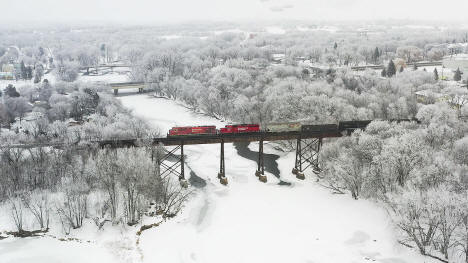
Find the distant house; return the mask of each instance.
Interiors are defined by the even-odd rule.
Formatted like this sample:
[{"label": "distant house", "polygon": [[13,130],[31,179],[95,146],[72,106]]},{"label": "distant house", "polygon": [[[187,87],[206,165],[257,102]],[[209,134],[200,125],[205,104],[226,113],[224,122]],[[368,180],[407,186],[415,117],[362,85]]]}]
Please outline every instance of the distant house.
[{"label": "distant house", "polygon": [[285,54],[281,53],[276,53],[278,54],[272,54],[272,59],[273,63],[278,64],[282,64],[284,62],[285,58]]},{"label": "distant house", "polygon": [[75,126],[80,126],[83,122],[84,121],[69,120],[68,122],[68,126],[70,127]]},{"label": "distant house", "polygon": [[451,107],[455,109],[460,110],[463,105],[465,105],[468,100],[468,96],[466,94],[456,95],[452,94],[452,95],[441,93],[434,92],[430,90],[421,90],[423,91],[419,91],[415,92],[416,98],[418,102],[425,104],[433,104],[437,102],[444,102],[448,103]]},{"label": "distant house", "polygon": [[450,54],[457,54],[464,53],[466,50],[468,46],[468,43],[453,43],[448,45],[447,48]]},{"label": "distant house", "polygon": [[14,78],[15,66],[12,64],[3,64],[0,73],[0,79],[7,80],[13,80]]},{"label": "distant house", "polygon": [[14,74],[11,72],[0,72],[0,79],[7,80],[13,80],[14,78]]},{"label": "distant house", "polygon": [[418,102],[425,104],[432,104],[437,102],[446,101],[450,98],[447,95],[431,91],[432,90],[423,90],[415,92],[415,95]]},{"label": "distant house", "polygon": [[8,72],[13,73],[15,69],[15,68],[14,64],[3,64],[2,69],[1,71],[4,72]]},{"label": "distant house", "polygon": [[454,72],[455,71],[459,68],[462,73],[462,76],[467,76],[468,74],[468,54],[457,54],[455,55],[447,56],[443,58],[443,65],[444,67],[449,69]]},{"label": "distant house", "polygon": [[293,59],[297,62],[304,62],[308,59],[306,57],[302,56],[298,56]]},{"label": "distant house", "polygon": [[19,116],[15,118],[15,121],[12,126],[11,125],[12,130],[16,130],[24,132],[26,132],[31,129],[31,123],[42,118],[45,118],[45,116],[42,112],[33,111],[25,114],[25,116],[20,120]]}]

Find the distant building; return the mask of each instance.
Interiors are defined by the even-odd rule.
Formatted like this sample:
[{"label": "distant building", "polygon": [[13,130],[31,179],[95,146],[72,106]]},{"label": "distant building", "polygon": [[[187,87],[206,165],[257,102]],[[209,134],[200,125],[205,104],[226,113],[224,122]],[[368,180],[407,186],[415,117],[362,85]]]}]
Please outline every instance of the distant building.
[{"label": "distant building", "polygon": [[425,104],[433,104],[437,102],[447,101],[449,99],[447,95],[431,91],[432,90],[423,90],[415,92],[415,95],[418,102]]},{"label": "distant building", "polygon": [[15,67],[14,64],[3,64],[0,73],[0,79],[7,80],[13,80],[14,78]]},{"label": "distant building", "polygon": [[14,64],[3,64],[2,69],[1,71],[4,72],[8,72],[13,73],[15,69],[15,68]]},{"label": "distant building", "polygon": [[7,80],[13,80],[14,78],[14,74],[11,72],[0,72],[0,79]]},{"label": "distant building", "polygon": [[444,67],[449,69],[454,72],[455,71],[459,68],[462,73],[462,78],[465,79],[468,74],[468,54],[456,54],[458,55],[453,55],[444,57],[443,60],[443,65]]},{"label": "distant building", "polygon": [[434,92],[430,90],[423,90],[415,92],[415,94],[416,98],[419,103],[426,104],[433,104],[439,102],[447,102],[451,107],[455,109],[460,110],[463,105],[468,101],[468,97],[467,94],[457,95]]},{"label": "distant building", "polygon": [[468,44],[468,43],[454,43],[452,44],[448,44],[447,47],[449,54],[458,54],[463,53],[467,50]]},{"label": "distant building", "polygon": [[279,54],[272,54],[272,57],[273,63],[278,64],[282,64],[284,62],[285,58],[285,54],[277,53]]}]

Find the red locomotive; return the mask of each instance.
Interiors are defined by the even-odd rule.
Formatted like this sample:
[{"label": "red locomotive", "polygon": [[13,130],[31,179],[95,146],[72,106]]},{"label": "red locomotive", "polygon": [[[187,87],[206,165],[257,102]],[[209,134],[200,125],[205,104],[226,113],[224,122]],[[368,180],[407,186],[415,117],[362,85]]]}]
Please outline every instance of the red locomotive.
[{"label": "red locomotive", "polygon": [[221,134],[234,133],[242,133],[259,132],[260,130],[260,125],[258,124],[240,124],[236,125],[226,125],[225,128],[221,128],[220,131]]},{"label": "red locomotive", "polygon": [[216,126],[190,126],[188,127],[173,127],[173,128],[169,130],[169,132],[168,136],[172,136],[191,135],[212,135],[217,134]]},{"label": "red locomotive", "polygon": [[227,125],[223,128],[218,131],[215,126],[196,126],[178,127],[174,127],[169,130],[168,136],[180,136],[201,135],[205,135],[226,134],[239,133],[243,133],[260,132],[260,124],[239,124],[237,125]]}]

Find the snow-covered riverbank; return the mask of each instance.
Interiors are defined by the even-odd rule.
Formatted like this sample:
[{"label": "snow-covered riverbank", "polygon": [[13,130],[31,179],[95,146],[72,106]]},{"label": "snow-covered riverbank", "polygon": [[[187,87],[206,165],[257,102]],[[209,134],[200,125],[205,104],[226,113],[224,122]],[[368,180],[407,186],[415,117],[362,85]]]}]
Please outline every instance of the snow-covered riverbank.
[{"label": "snow-covered riverbank", "polygon": [[[370,261],[383,262],[433,262],[398,244],[394,230],[385,211],[372,202],[360,200],[356,201],[345,195],[334,195],[315,183],[315,179],[310,173],[305,181],[297,181],[290,172],[294,162],[294,154],[286,154],[276,151],[267,145],[265,152],[274,153],[281,156],[278,161],[282,180],[293,183],[291,186],[278,186],[279,180],[268,174],[268,184],[261,184],[254,175],[256,163],[238,156],[233,146],[226,144],[225,155],[229,187],[221,186],[216,178],[219,161],[219,145],[186,146],[187,162],[193,171],[207,182],[207,186],[197,193],[180,215],[156,228],[143,232],[140,242],[144,262],[314,262],[366,262]],[[217,120],[194,113],[173,101],[142,95],[132,95],[119,98],[125,106],[134,110],[134,114],[148,120],[164,134],[174,125],[225,125]],[[257,145],[251,144],[251,148],[254,152]]]}]

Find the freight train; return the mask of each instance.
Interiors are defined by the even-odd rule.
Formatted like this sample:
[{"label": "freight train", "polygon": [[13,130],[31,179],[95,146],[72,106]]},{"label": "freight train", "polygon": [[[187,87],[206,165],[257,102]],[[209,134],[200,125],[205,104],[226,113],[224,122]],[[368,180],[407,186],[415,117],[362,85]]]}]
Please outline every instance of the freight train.
[{"label": "freight train", "polygon": [[271,123],[260,126],[259,124],[245,124],[227,125],[223,128],[218,129],[214,126],[199,126],[177,127],[172,128],[168,133],[168,137],[179,136],[186,136],[228,134],[250,133],[265,132],[300,132],[300,131],[309,133],[337,132],[351,131],[357,129],[363,129],[372,121],[346,121],[335,124],[309,125],[304,125],[298,122],[292,123]]},{"label": "freight train", "polygon": [[[227,125],[223,128],[218,129],[217,131],[216,126],[199,126],[177,127],[172,128],[168,133],[168,137],[177,136],[213,135],[220,134],[256,133],[259,132],[269,132],[273,133],[278,132],[300,132],[313,133],[336,132],[347,132],[348,134],[357,129],[365,129],[373,120],[358,120],[356,121],[341,121],[336,124],[306,125],[298,122],[284,123],[270,123],[262,125],[256,124],[245,124]],[[419,123],[421,122],[415,118],[411,119],[391,119],[385,121],[401,123],[402,122],[414,122]]]}]

